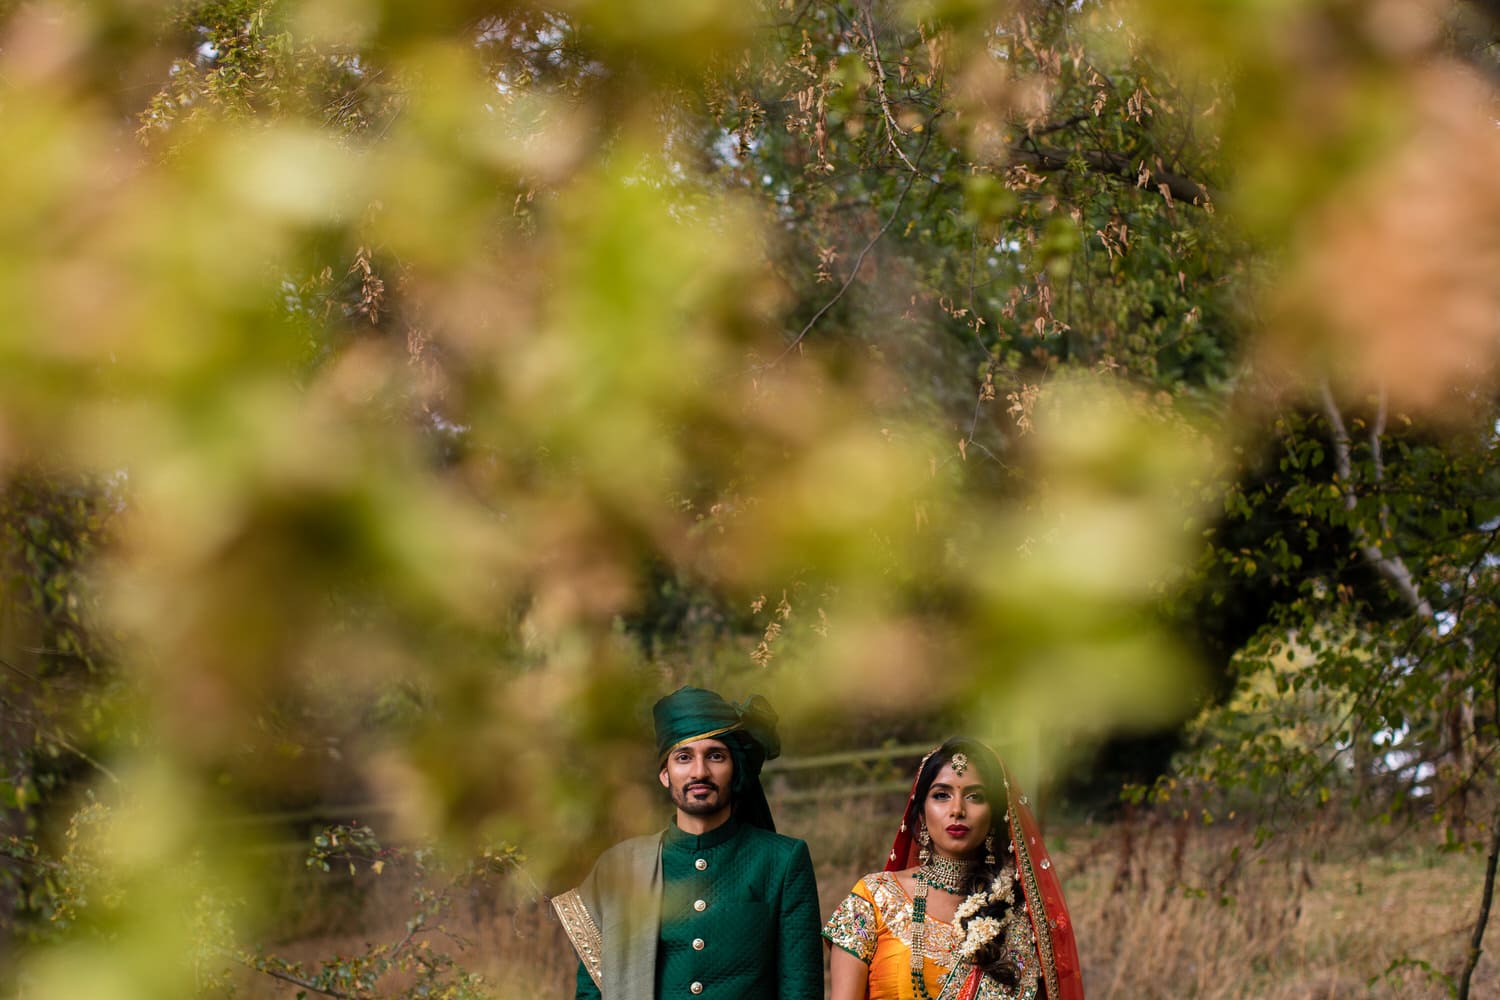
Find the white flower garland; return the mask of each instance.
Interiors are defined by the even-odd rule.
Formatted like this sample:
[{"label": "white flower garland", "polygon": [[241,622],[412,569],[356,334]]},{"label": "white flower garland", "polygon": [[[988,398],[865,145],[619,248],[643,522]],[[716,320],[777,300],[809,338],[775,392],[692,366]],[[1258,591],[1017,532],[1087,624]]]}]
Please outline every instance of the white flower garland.
[{"label": "white flower garland", "polygon": [[973,920],[967,927],[964,939],[957,953],[960,958],[966,961],[973,961],[981,948],[993,941],[1003,930],[1002,922],[992,917],[981,917]]},{"label": "white flower garland", "polygon": [[1014,870],[1008,867],[1001,870],[988,887],[970,895],[956,908],[953,923],[963,929],[964,937],[956,953],[962,960],[972,961],[984,947],[1005,931],[1005,923],[993,917],[977,917],[978,912],[990,903],[1013,902],[1013,892],[1015,881]]}]

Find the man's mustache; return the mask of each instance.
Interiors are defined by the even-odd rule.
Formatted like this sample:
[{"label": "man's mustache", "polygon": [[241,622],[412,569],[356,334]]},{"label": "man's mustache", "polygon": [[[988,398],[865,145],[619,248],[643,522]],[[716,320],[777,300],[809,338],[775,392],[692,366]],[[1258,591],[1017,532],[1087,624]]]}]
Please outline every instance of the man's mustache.
[{"label": "man's mustache", "polygon": [[685,785],[683,789],[685,793],[691,792],[697,789],[701,789],[716,792],[720,790],[719,786],[715,783],[711,781],[694,781]]}]

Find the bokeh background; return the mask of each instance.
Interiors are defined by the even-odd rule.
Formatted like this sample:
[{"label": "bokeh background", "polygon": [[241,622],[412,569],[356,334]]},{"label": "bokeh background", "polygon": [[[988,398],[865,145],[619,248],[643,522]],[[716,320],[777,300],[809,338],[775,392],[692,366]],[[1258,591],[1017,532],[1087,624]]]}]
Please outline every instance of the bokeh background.
[{"label": "bokeh background", "polygon": [[539,900],[576,880],[602,845],[665,822],[649,749],[649,703],[684,682],[770,698],[781,714],[787,759],[770,776],[784,828],[811,840],[827,905],[881,856],[916,747],[963,729],[992,739],[1039,798],[1078,919],[1088,988],[1094,996],[1480,996],[1500,985],[1484,951],[1496,840],[1500,347],[1500,8],[1479,0],[1029,0],[561,0],[552,4],[382,0],[9,0],[0,9],[0,745],[0,992],[29,1000],[216,996],[566,996],[571,967]]}]

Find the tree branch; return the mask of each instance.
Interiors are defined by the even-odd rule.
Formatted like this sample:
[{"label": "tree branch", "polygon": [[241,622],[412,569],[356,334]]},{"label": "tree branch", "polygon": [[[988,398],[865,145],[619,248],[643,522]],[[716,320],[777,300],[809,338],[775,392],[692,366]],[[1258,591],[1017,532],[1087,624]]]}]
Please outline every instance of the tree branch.
[{"label": "tree branch", "polygon": [[1491,820],[1491,836],[1480,908],[1472,934],[1468,953],[1460,979],[1456,996],[1457,1000],[1469,1000],[1472,977],[1482,953],[1482,943],[1492,903],[1498,862],[1500,858],[1500,809],[1497,809]]},{"label": "tree branch", "polygon": [[1091,116],[1086,114],[1076,114],[1066,119],[1038,126],[1028,129],[1028,139],[1034,140],[1038,135],[1046,135],[1069,129],[1075,126],[1091,120]]},{"label": "tree branch", "polygon": [[1163,169],[1151,170],[1143,162],[1138,165],[1121,153],[1097,150],[1073,152],[1034,144],[1010,147],[1010,159],[1037,171],[1052,172],[1064,170],[1074,156],[1079,157],[1091,172],[1129,181],[1137,185],[1168,193],[1173,201],[1208,208],[1218,199],[1212,189],[1185,176]]},{"label": "tree branch", "polygon": [[[74,745],[63,736],[56,734],[49,734],[49,739],[60,747],[71,753],[114,783],[120,784],[118,776],[107,767]],[[39,686],[45,684],[42,679],[15,665],[4,658],[0,658],[0,665]]]},{"label": "tree branch", "polygon": [[44,684],[40,678],[25,670],[15,665],[4,658],[0,658],[0,666],[2,666],[23,678],[30,681],[40,687]]},{"label": "tree branch", "polygon": [[870,0],[864,0],[862,11],[864,17],[866,38],[870,46],[872,62],[877,75],[876,85],[878,97],[886,127],[889,143],[899,158],[913,173],[917,173],[917,168],[904,152],[897,141],[896,136],[903,133],[896,122],[890,106],[887,88],[887,77],[881,60],[872,18]]},{"label": "tree branch", "polygon": [[[1472,776],[1468,764],[1471,735],[1474,731],[1472,693],[1458,671],[1450,666],[1447,670],[1449,704],[1442,709],[1441,736],[1446,745],[1444,756],[1452,763],[1452,796],[1456,804],[1448,829],[1461,837],[1466,818],[1466,791]],[[1399,555],[1387,556],[1379,545],[1380,539],[1371,539],[1364,526],[1351,517],[1349,528],[1365,561],[1390,583],[1421,621],[1423,629],[1437,636],[1440,630],[1436,614],[1431,604],[1420,592],[1404,560]],[[1323,406],[1332,432],[1333,451],[1345,510],[1354,515],[1357,504],[1352,475],[1351,439],[1326,378],[1320,385]],[[1385,403],[1383,395],[1377,424],[1383,427],[1385,419]],[[1470,639],[1462,637],[1465,647],[1471,647]],[[1377,473],[1383,476],[1383,466],[1377,465]]]},{"label": "tree branch", "polygon": [[256,964],[236,955],[233,959],[246,967],[303,989],[340,1000],[360,1000],[358,994],[345,992],[329,987],[318,986],[314,981],[273,967]]},{"label": "tree branch", "polygon": [[[839,301],[852,285],[860,270],[863,260],[890,228],[900,213],[903,204],[917,178],[923,175],[919,172],[914,172],[909,177],[888,219],[859,252],[845,280],[833,297],[820,308],[779,355],[763,367],[770,368],[780,363],[795,349],[820,319]],[[918,153],[919,160],[928,145],[924,140],[923,150]],[[931,133],[928,129],[928,142]]]},{"label": "tree branch", "polygon": [[[1376,419],[1370,428],[1369,442],[1371,450],[1374,480],[1377,485],[1383,484],[1384,470],[1381,442],[1387,422],[1388,398],[1383,384],[1379,396],[1379,401]],[[1382,491],[1381,501],[1378,508],[1378,513],[1382,539],[1391,537],[1389,523],[1389,505]]]},{"label": "tree branch", "polygon": [[[1352,521],[1349,526],[1362,557],[1393,586],[1412,611],[1429,623],[1435,622],[1435,614],[1431,604],[1420,593],[1409,570],[1400,556],[1387,556],[1362,525]],[[1324,411],[1330,425],[1335,463],[1345,510],[1351,514],[1355,512],[1357,504],[1353,481],[1351,454],[1351,439],[1329,385],[1325,379],[1320,386]]]}]

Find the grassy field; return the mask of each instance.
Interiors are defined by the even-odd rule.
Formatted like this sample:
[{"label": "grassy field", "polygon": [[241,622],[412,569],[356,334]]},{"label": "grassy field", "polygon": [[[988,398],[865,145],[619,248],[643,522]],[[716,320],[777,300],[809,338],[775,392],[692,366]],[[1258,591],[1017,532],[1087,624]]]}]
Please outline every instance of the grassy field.
[{"label": "grassy field", "polygon": [[[1149,1000],[1153,998],[1309,1000],[1446,997],[1461,968],[1480,903],[1485,859],[1479,851],[1440,851],[1434,830],[1355,823],[1326,816],[1279,835],[1258,848],[1249,829],[1145,819],[1109,824],[1054,824],[1046,834],[1072,910],[1089,1000]],[[475,896],[456,906],[436,944],[461,951],[461,964],[484,974],[496,997],[570,998],[575,964],[564,936],[542,902],[520,895],[508,902]],[[873,868],[888,849],[896,803],[857,801],[780,811],[782,831],[808,839],[817,863],[823,910],[827,914],[860,875]],[[373,942],[399,938],[403,914],[391,895],[371,895],[336,919],[360,929],[281,942],[276,952],[300,959],[357,952]],[[1500,997],[1500,928],[1491,927],[1471,991],[1474,998]],[[244,996],[295,997],[295,988],[262,979],[247,981]]]},{"label": "grassy field", "polygon": [[[1461,970],[1480,901],[1485,859],[1472,853],[1446,853],[1405,840],[1374,850],[1367,830],[1320,827],[1299,830],[1257,851],[1250,832],[1146,824],[1127,829],[1084,830],[1065,840],[1067,883],[1090,997],[1266,998],[1270,1000],[1328,1000],[1359,997],[1444,997]],[[1477,968],[1471,997],[1500,997],[1500,964],[1489,958]]]}]

